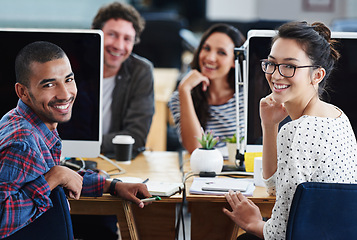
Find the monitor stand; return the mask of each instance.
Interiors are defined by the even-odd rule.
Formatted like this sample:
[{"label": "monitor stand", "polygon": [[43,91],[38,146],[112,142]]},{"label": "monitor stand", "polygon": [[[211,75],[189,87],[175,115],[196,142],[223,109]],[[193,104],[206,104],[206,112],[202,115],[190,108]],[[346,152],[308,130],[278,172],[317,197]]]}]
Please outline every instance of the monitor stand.
[{"label": "monitor stand", "polygon": [[231,165],[224,165],[222,169],[222,172],[226,172],[237,171],[246,172],[244,161],[244,154],[241,154],[238,149],[236,155],[236,162],[239,162],[239,164]]}]

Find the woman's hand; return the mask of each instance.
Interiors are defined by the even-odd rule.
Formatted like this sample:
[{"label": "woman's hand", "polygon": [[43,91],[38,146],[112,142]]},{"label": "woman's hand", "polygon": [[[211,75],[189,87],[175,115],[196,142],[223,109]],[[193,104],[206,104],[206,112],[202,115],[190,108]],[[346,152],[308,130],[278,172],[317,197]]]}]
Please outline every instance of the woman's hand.
[{"label": "woman's hand", "polygon": [[196,70],[192,70],[182,79],[178,88],[180,103],[180,117],[181,135],[182,143],[186,150],[191,154],[196,148],[201,147],[195,136],[201,136],[201,125],[195,110],[194,104],[191,93],[192,89],[202,83],[202,90],[206,91],[210,83],[207,77],[203,76],[200,72]]},{"label": "woman's hand", "polygon": [[262,126],[266,126],[270,127],[272,126],[276,126],[283,120],[288,116],[288,114],[283,104],[279,103],[278,103],[273,99],[272,94],[271,94],[260,100],[260,116],[262,124]]},{"label": "woman's hand", "polygon": [[200,73],[198,70],[194,69],[195,70],[191,70],[181,81],[179,85],[179,90],[183,90],[191,92],[192,89],[201,83],[202,83],[202,90],[206,92],[207,88],[210,84],[210,82],[208,78]]},{"label": "woman's hand", "polygon": [[231,189],[228,194],[224,194],[233,211],[230,211],[224,207],[223,212],[233,221],[240,227],[244,230],[257,236],[263,239],[263,230],[265,222],[262,220],[262,216],[259,209],[251,200],[247,198],[240,192],[233,192]]}]

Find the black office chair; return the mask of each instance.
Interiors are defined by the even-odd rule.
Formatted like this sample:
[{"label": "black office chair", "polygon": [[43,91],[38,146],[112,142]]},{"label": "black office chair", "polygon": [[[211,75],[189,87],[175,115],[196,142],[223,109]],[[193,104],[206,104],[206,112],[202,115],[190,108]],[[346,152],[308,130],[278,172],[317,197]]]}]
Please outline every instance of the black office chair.
[{"label": "black office chair", "polygon": [[326,239],[344,239],[357,239],[357,230],[357,184],[320,183],[312,182],[298,184],[292,203],[287,226],[286,236],[286,240],[296,240],[317,239],[321,240]]},{"label": "black office chair", "polygon": [[181,68],[182,54],[184,50],[184,38],[187,34],[181,35],[181,30],[185,29],[186,21],[177,14],[165,13],[159,12],[157,13],[144,13],[143,16],[145,18],[146,22],[145,28],[140,37],[141,41],[138,45],[135,45],[133,52],[141,56],[146,58],[152,62],[156,68]]},{"label": "black office chair", "polygon": [[6,240],[21,240],[25,239],[48,240],[48,239],[55,240],[73,240],[73,233],[72,224],[69,211],[68,202],[65,195],[64,190],[59,186],[51,191],[50,197],[53,203],[53,207],[47,211],[33,222],[6,238]]}]

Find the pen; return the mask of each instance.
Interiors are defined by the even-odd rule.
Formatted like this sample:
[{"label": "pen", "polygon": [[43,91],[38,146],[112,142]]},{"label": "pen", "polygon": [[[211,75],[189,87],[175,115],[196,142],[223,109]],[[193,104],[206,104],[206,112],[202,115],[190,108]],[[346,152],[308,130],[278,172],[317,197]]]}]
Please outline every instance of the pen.
[{"label": "pen", "polygon": [[145,203],[146,202],[150,202],[158,200],[160,200],[162,199],[158,196],[153,197],[144,199],[141,199],[141,201]]},{"label": "pen", "polygon": [[146,183],[150,180],[149,179],[150,178],[145,179],[142,183]]}]

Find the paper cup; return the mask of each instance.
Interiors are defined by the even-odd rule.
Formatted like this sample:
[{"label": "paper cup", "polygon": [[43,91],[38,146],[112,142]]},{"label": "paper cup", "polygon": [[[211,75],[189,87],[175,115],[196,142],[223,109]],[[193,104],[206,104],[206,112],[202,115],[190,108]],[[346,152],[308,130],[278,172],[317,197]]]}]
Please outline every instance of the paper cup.
[{"label": "paper cup", "polygon": [[115,158],[118,161],[131,161],[132,157],[132,152],[133,144],[135,143],[135,139],[128,135],[116,135],[112,140],[112,142],[114,146]]}]

